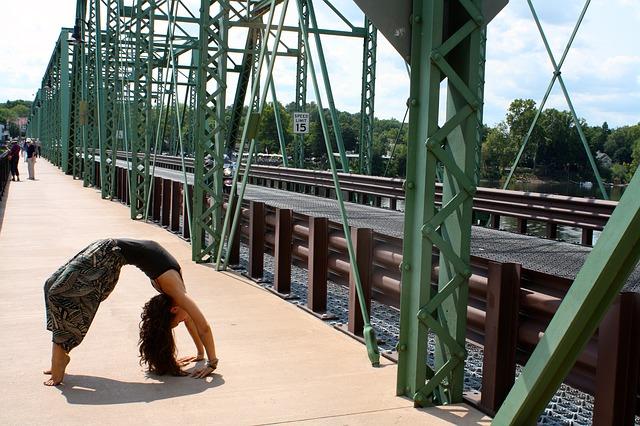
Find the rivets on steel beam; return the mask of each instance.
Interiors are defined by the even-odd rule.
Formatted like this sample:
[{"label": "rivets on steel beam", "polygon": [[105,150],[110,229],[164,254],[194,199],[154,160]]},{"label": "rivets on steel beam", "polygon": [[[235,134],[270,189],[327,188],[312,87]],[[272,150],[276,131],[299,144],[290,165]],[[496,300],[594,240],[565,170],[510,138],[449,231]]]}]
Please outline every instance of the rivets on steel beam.
[{"label": "rivets on steel beam", "polygon": [[420,24],[422,21],[421,17],[420,15],[416,15],[413,20],[415,22],[413,23]]},{"label": "rivets on steel beam", "polygon": [[413,190],[415,187],[415,183],[412,181],[408,181],[406,182],[405,183],[406,189]]},{"label": "rivets on steel beam", "polygon": [[405,271],[409,271],[411,270],[411,266],[410,263],[406,262],[402,262],[401,265],[401,270]]},{"label": "rivets on steel beam", "polygon": [[423,236],[428,237],[432,235],[435,231],[435,230],[432,225],[431,225],[427,223],[422,226],[421,231]]},{"label": "rivets on steel beam", "polygon": [[439,141],[430,137],[426,140],[425,145],[429,151],[433,151],[433,149],[439,142]]},{"label": "rivets on steel beam", "polygon": [[398,343],[396,348],[398,352],[405,352],[407,350],[407,346],[406,344],[402,344]]},{"label": "rivets on steel beam", "polygon": [[431,59],[436,62],[442,60],[442,56],[440,52],[438,50],[434,49],[431,53]]},{"label": "rivets on steel beam", "polygon": [[413,106],[417,106],[418,104],[418,100],[414,98],[411,98],[409,101],[410,105]]},{"label": "rivets on steel beam", "polygon": [[428,314],[425,310],[421,310],[417,315],[419,319],[424,321],[427,320],[428,316]]},{"label": "rivets on steel beam", "polygon": [[463,279],[467,280],[471,277],[472,273],[470,269],[469,268],[465,268],[465,270],[461,271],[460,274],[463,278]]}]

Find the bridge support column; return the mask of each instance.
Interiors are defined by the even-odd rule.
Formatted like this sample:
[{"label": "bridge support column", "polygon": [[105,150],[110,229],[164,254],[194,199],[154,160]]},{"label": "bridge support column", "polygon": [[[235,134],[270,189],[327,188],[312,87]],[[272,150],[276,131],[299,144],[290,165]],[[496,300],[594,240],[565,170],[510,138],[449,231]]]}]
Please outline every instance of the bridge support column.
[{"label": "bridge support column", "polygon": [[182,212],[182,183],[178,181],[172,181],[171,196],[171,213],[170,230],[175,233],[179,232],[179,222],[180,216]]},{"label": "bridge support column", "polygon": [[265,238],[265,214],[264,203],[251,201],[250,206],[249,233],[249,261],[248,274],[251,279],[258,280],[263,279],[264,246]]},{"label": "bridge support column", "polygon": [[[413,0],[411,19],[411,75],[409,105],[409,141],[407,155],[406,202],[403,247],[400,332],[398,346],[398,369],[397,394],[412,398],[417,406],[461,402],[464,380],[466,317],[470,268],[470,240],[472,216],[472,198],[476,189],[483,97],[486,29],[480,1]],[[431,287],[432,256],[434,245],[439,251],[439,274],[437,291]],[[441,98],[441,82],[447,78],[446,100],[447,108],[445,123],[439,125],[439,113]],[[435,334],[435,368],[431,369],[426,362],[428,350],[427,338],[430,331]],[[436,174],[442,169],[443,185],[441,209],[436,206]]]},{"label": "bridge support column", "polygon": [[639,362],[636,356],[640,350],[640,341],[637,337],[639,332],[638,321],[640,321],[640,293],[621,293],[615,301],[599,326],[598,339],[598,361],[596,369],[596,388],[594,408],[592,421],[594,425],[629,425],[634,424],[637,400]]},{"label": "bridge support column", "polygon": [[521,265],[512,263],[505,263],[489,262],[488,269],[488,279],[483,362],[481,400],[480,405],[489,412],[494,414],[505,399],[515,379],[516,355],[518,324],[519,300]]},{"label": "bridge support column", "polygon": [[161,225],[164,227],[168,227],[170,224],[171,200],[171,180],[162,179],[162,210]]},{"label": "bridge support column", "polygon": [[[186,240],[190,240],[191,235],[189,223],[190,222],[189,215],[189,209],[187,208],[187,204],[189,201],[185,202],[187,203],[183,203],[182,210],[183,223],[182,232],[182,237]],[[194,190],[193,185],[186,185],[182,185],[184,191],[186,192],[186,200],[193,200]]]},{"label": "bridge support column", "polygon": [[327,303],[328,239],[328,222],[327,218],[309,216],[309,223],[308,252],[308,275],[307,306],[313,313],[322,315],[326,313]]},{"label": "bridge support column", "polygon": [[274,290],[281,295],[288,297],[291,290],[291,273],[292,251],[292,209],[276,208],[276,221],[274,249],[275,270],[274,273]]},{"label": "bridge support column", "polygon": [[[371,283],[373,260],[373,230],[366,228],[351,228],[351,235],[356,256],[357,266],[360,276],[365,303],[368,312],[370,312],[371,302]],[[349,279],[348,318],[348,332],[357,336],[363,336],[364,320],[358,301],[355,279],[353,271],[354,268],[350,268]]]},{"label": "bridge support column", "polygon": [[152,209],[152,220],[157,221],[155,222],[160,222],[161,218],[162,196],[162,184],[163,178],[155,176],[154,179],[153,186]]}]

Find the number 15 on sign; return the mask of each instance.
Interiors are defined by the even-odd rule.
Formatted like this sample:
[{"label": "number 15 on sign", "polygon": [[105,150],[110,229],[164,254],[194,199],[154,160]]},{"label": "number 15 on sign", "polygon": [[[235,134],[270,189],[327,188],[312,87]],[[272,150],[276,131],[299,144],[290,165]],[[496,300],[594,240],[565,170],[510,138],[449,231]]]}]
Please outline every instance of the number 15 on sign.
[{"label": "number 15 on sign", "polygon": [[293,119],[293,132],[296,134],[309,134],[309,113],[294,112]]}]

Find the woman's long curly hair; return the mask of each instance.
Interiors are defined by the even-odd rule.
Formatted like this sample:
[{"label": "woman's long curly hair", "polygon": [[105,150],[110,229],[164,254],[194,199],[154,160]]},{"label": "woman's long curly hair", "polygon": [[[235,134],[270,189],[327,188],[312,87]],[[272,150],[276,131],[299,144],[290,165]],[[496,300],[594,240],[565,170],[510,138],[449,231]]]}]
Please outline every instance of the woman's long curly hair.
[{"label": "woman's long curly hair", "polygon": [[147,363],[150,372],[160,375],[170,374],[173,375],[181,375],[182,371],[176,360],[176,349],[171,322],[174,316],[170,309],[175,305],[171,298],[164,294],[159,294],[150,299],[144,306],[141,314],[139,347],[140,355],[140,364]]}]

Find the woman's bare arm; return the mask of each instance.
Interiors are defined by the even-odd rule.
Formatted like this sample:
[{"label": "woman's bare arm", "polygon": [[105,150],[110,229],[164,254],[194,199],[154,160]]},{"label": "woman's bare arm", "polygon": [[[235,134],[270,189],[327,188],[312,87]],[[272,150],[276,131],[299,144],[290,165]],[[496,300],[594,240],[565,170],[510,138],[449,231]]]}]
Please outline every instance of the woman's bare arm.
[{"label": "woman's bare arm", "polygon": [[210,325],[201,311],[195,302],[186,292],[184,284],[178,272],[173,269],[164,273],[156,279],[162,291],[173,299],[174,303],[186,311],[192,320],[196,330],[197,335],[204,347],[208,358],[208,364],[202,369],[196,370],[192,375],[199,378],[204,377],[214,371],[217,364],[217,360],[213,334]]},{"label": "woman's bare arm", "polygon": [[188,362],[197,361],[204,359],[205,348],[198,334],[197,329],[193,321],[189,316],[184,322],[185,326],[187,329],[196,347],[197,352],[197,356],[191,356],[183,358],[177,361],[188,363]]}]

